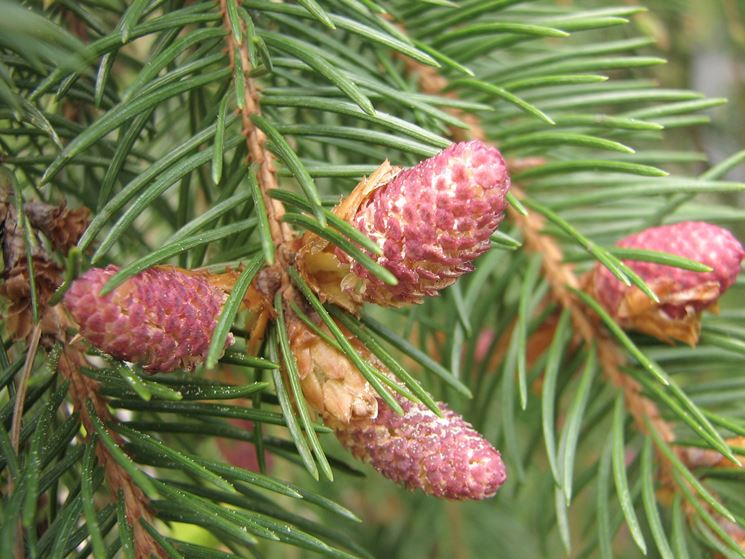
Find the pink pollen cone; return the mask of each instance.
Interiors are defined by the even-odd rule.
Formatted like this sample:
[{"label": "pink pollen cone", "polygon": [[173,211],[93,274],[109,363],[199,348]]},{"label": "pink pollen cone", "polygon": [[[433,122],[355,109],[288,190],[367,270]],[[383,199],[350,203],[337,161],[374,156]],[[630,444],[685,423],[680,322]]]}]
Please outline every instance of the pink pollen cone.
[{"label": "pink pollen cone", "polygon": [[714,306],[720,297],[736,280],[745,252],[737,239],[726,229],[703,222],[684,222],[647,229],[617,242],[618,247],[645,249],[669,253],[702,263],[713,269],[709,272],[696,272],[651,262],[625,261],[658,295],[660,303],[654,303],[636,288],[626,286],[611,274],[605,267],[598,265],[593,272],[591,286],[597,299],[623,327],[639,330],[664,340],[674,338],[693,344],[697,342],[701,310]]},{"label": "pink pollen cone", "polygon": [[369,463],[384,476],[412,490],[419,489],[433,496],[455,500],[479,500],[492,497],[506,479],[506,469],[499,452],[467,422],[443,403],[439,404],[444,416],[439,417],[422,404],[415,404],[404,398],[396,396],[404,411],[403,417],[398,415],[379,398],[377,418],[333,424],[339,441],[356,457]]},{"label": "pink pollen cone", "polygon": [[[99,349],[117,358],[139,364],[148,372],[168,372],[179,368],[189,371],[205,360],[217,319],[227,296],[222,290],[211,285],[205,275],[187,273],[172,267],[156,267],[145,270],[104,296],[100,296],[100,290],[119,269],[112,264],[104,269],[92,268],[74,282],[64,298],[64,304],[80,327],[80,333]],[[227,341],[226,346],[233,343],[232,335]]]},{"label": "pink pollen cone", "polygon": [[[437,155],[399,173],[388,183],[374,191],[360,206],[350,221],[354,226],[373,240],[384,251],[382,256],[368,254],[396,277],[399,283],[394,286],[384,284],[358,263],[338,249],[335,254],[340,261],[349,264],[353,273],[364,281],[363,300],[390,307],[421,302],[423,297],[436,295],[438,291],[454,283],[457,278],[473,269],[472,261],[490,248],[490,237],[503,219],[510,180],[504,159],[498,150],[478,140],[453,144]],[[357,289],[350,284],[344,289]]]}]

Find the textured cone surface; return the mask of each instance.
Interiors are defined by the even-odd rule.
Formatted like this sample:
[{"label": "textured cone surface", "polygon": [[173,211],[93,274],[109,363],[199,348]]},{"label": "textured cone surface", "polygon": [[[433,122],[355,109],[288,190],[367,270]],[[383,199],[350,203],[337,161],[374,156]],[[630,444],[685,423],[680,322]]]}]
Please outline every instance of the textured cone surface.
[{"label": "textured cone surface", "polygon": [[[339,441],[358,458],[369,463],[384,476],[411,489],[420,489],[429,495],[456,500],[483,499],[493,496],[505,480],[506,471],[499,452],[461,417],[443,404],[439,404],[444,416],[439,417],[422,404],[415,404],[399,395],[393,394],[404,411],[404,416],[397,415],[378,395],[346,357],[308,329],[306,325],[289,312],[289,327],[292,352],[296,359],[306,401],[323,417],[325,423],[335,429]],[[349,341],[362,358],[374,368],[392,377],[390,372],[355,336],[347,335]]]},{"label": "textured cone surface", "polygon": [[439,154],[397,174],[389,183],[377,189],[360,205],[351,221],[354,226],[373,240],[383,251],[383,256],[369,255],[391,272],[399,280],[396,286],[386,285],[340,250],[335,253],[340,261],[349,264],[358,281],[346,280],[341,289],[347,291],[361,291],[362,300],[388,306],[420,302],[424,296],[431,296],[455,282],[457,278],[473,269],[472,261],[490,248],[490,237],[504,217],[505,197],[511,183],[503,157],[497,149],[476,140],[452,145]]},{"label": "textured cone surface", "polygon": [[594,271],[592,279],[592,288],[597,299],[622,326],[631,329],[636,329],[666,340],[673,338],[692,343],[696,343],[699,327],[699,315],[702,310],[715,304],[719,298],[736,280],[745,251],[739,242],[728,230],[703,222],[685,222],[676,224],[650,228],[626,238],[617,243],[620,247],[653,250],[673,254],[708,265],[713,271],[701,273],[650,262],[625,261],[653,290],[661,300],[659,304],[652,302],[635,287],[626,286],[612,275],[605,267],[598,265]]},{"label": "textured cone surface", "polygon": [[456,500],[478,500],[492,497],[506,479],[506,469],[499,452],[459,415],[440,402],[443,417],[438,417],[422,404],[415,404],[401,397],[396,397],[404,410],[404,416],[398,415],[379,398],[377,418],[346,423],[333,423],[338,440],[358,458],[369,463],[384,476],[413,490],[419,489],[433,496]]},{"label": "textured cone surface", "polygon": [[[159,267],[148,269],[133,277],[107,295],[101,297],[100,290],[118,270],[115,265],[104,269],[96,268],[90,270],[74,282],[64,299],[64,304],[79,325],[81,333],[91,344],[114,357],[142,365],[145,370],[152,372],[165,372],[177,369],[191,370],[205,359],[218,317],[227,296],[222,290],[212,286],[205,275],[191,274],[169,267]],[[233,344],[231,336],[225,345]]]}]

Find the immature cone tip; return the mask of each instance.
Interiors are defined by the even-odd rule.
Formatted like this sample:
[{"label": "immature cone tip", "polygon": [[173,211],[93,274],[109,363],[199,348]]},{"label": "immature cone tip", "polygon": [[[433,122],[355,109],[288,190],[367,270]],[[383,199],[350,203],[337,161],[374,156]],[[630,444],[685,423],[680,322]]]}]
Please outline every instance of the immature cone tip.
[{"label": "immature cone tip", "polygon": [[419,489],[433,496],[455,500],[479,500],[492,497],[506,479],[506,469],[499,452],[468,423],[444,404],[438,403],[444,417],[439,417],[422,404],[415,404],[404,398],[396,397],[404,412],[403,416],[398,415],[379,398],[377,418],[333,424],[339,441],[358,458],[369,463],[384,476],[412,490]]},{"label": "immature cone tip", "polygon": [[[89,270],[74,282],[64,298],[64,304],[79,326],[80,332],[92,345],[117,358],[142,365],[147,372],[166,372],[178,369],[191,370],[205,359],[221,309],[227,297],[224,291],[211,285],[206,275],[193,274],[171,267],[156,267],[145,270],[104,296],[100,296],[101,289],[119,269],[112,265],[104,269],[96,268]],[[231,335],[225,345],[234,343]]]},{"label": "immature cone tip", "polygon": [[321,295],[351,310],[365,301],[385,306],[396,306],[421,302],[423,297],[436,295],[438,291],[454,283],[457,278],[473,269],[472,261],[490,248],[490,237],[503,218],[510,181],[505,162],[499,151],[478,140],[453,144],[437,155],[405,170],[390,166],[387,162],[357,186],[335,209],[335,213],[366,235],[382,249],[383,255],[366,254],[393,274],[398,282],[395,286],[385,284],[358,262],[339,249],[335,249],[312,235],[306,235],[299,259],[300,270]]},{"label": "immature cone tip", "polygon": [[490,237],[504,217],[505,196],[511,184],[504,159],[498,150],[478,140],[453,144],[437,155],[399,173],[391,182],[377,190],[361,205],[352,220],[354,226],[373,240],[384,252],[376,260],[398,279],[396,287],[384,284],[356,261],[351,261],[339,250],[337,256],[350,262],[353,273],[364,281],[365,288],[363,296],[367,301],[383,305],[397,305],[420,302],[424,296],[431,296],[455,282],[457,278],[473,269],[472,261],[490,248]]},{"label": "immature cone tip", "polygon": [[673,254],[703,263],[713,269],[709,272],[696,272],[650,262],[629,261],[625,262],[654,290],[660,300],[659,304],[653,302],[637,288],[625,286],[604,267],[599,265],[595,268],[591,281],[591,286],[597,299],[622,327],[641,331],[666,341],[677,339],[693,345],[697,342],[700,325],[700,312],[705,309],[713,309],[721,295],[736,281],[745,252],[741,244],[728,230],[703,222],[683,222],[648,229],[625,238],[617,243],[619,247],[654,250]]}]

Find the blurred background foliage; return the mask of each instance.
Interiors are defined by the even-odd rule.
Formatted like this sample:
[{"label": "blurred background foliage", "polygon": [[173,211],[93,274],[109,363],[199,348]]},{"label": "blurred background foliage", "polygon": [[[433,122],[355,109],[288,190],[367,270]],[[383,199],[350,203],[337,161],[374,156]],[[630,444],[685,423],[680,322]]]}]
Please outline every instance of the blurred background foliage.
[{"label": "blurred background foliage", "polygon": [[[639,29],[655,39],[655,50],[668,60],[668,64],[654,68],[658,81],[668,87],[691,88],[713,98],[726,98],[730,102],[710,109],[711,124],[704,128],[668,137],[682,143],[686,142],[708,154],[712,163],[719,162],[745,144],[745,3],[741,0],[650,0],[643,3],[650,11],[635,16]],[[738,167],[728,176],[733,180],[742,180],[745,176],[745,169]]]}]

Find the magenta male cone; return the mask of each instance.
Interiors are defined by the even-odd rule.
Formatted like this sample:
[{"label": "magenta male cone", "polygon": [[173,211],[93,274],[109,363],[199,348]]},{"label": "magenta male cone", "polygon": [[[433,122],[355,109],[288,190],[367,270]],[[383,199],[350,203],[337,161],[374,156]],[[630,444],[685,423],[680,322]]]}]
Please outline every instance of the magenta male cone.
[{"label": "magenta male cone", "polygon": [[456,500],[478,500],[492,497],[506,479],[506,469],[499,452],[459,415],[440,402],[443,417],[438,417],[422,404],[416,404],[397,396],[405,415],[399,416],[379,398],[377,417],[342,423],[333,423],[338,438],[356,457],[369,463],[384,476],[413,490],[419,489],[433,496]]},{"label": "magenta male cone", "polygon": [[431,296],[455,282],[457,278],[473,269],[472,261],[490,248],[490,237],[504,217],[505,197],[511,183],[504,160],[499,151],[477,140],[451,145],[439,154],[397,174],[391,181],[377,189],[363,201],[351,219],[351,223],[375,242],[384,251],[382,256],[370,255],[397,277],[398,285],[385,285],[361,265],[339,250],[336,254],[339,260],[350,265],[352,273],[360,279],[362,287],[348,280],[341,288],[345,290],[361,290],[361,299],[388,307],[420,302],[424,296]]},{"label": "magenta male cone", "polygon": [[[64,304],[80,327],[80,333],[95,347],[117,358],[139,364],[151,372],[165,372],[177,369],[191,370],[205,359],[218,317],[227,296],[222,290],[210,284],[205,275],[193,274],[170,267],[157,267],[148,269],[133,277],[105,296],[100,296],[100,290],[118,270],[115,265],[104,269],[96,268],[90,270],[74,282],[64,299]],[[227,345],[233,343],[230,337]]]},{"label": "magenta male cone", "polygon": [[669,253],[702,263],[713,269],[709,272],[696,272],[650,262],[630,261],[626,262],[655,292],[660,300],[659,304],[652,301],[637,288],[625,286],[603,266],[597,266],[591,279],[591,287],[597,299],[619,323],[622,327],[639,330],[664,340],[677,339],[694,345],[698,338],[701,311],[715,306],[719,298],[736,280],[745,252],[737,239],[726,229],[703,222],[684,222],[676,224],[650,228],[621,240],[617,243],[619,247],[645,249]]}]

